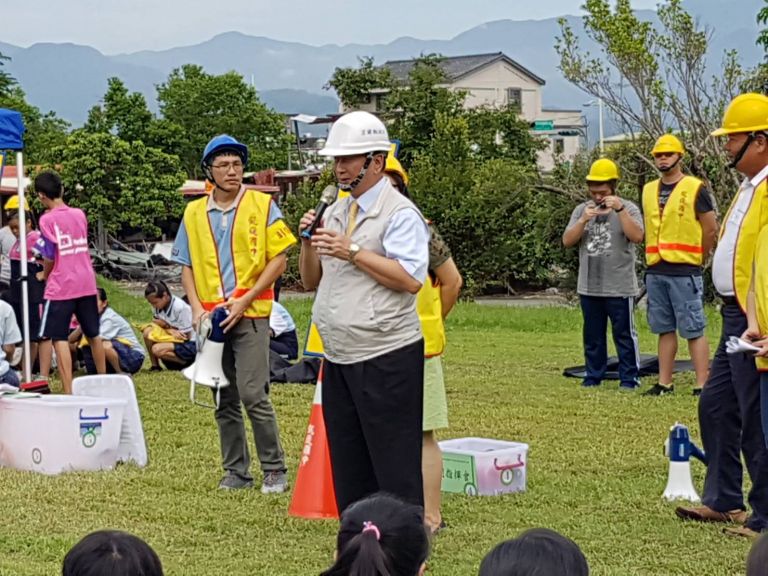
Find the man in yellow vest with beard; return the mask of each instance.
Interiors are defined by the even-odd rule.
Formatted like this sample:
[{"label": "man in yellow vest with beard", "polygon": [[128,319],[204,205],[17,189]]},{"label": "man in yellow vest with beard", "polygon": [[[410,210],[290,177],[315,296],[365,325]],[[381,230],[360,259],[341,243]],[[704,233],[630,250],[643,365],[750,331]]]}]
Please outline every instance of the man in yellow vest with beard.
[{"label": "man in yellow vest with beard", "polygon": [[[702,506],[676,508],[678,517],[689,520],[732,523],[737,525],[724,528],[725,533],[741,536],[754,536],[768,526],[768,454],[764,441],[761,423],[759,378],[754,358],[745,354],[727,354],[726,343],[730,337],[744,335],[748,328],[746,313],[749,289],[752,283],[755,251],[759,234],[768,223],[768,97],[760,94],[746,94],[735,97],[725,112],[721,128],[713,132],[713,136],[727,136],[725,150],[731,160],[731,165],[745,176],[724,220],[712,267],[713,283],[722,300],[722,335],[712,363],[709,377],[703,389],[699,403],[699,419],[704,450],[708,459]],[[748,516],[744,506],[742,486],[742,453],[752,482],[749,499],[753,514]]]},{"label": "man in yellow vest with beard", "polygon": [[269,373],[269,319],[272,307],[274,282],[286,268],[286,250],[297,242],[269,195],[242,187],[244,169],[248,161],[248,147],[226,134],[212,139],[205,148],[201,164],[206,177],[215,187],[209,196],[193,201],[187,207],[173,247],[173,260],[182,265],[182,283],[192,309],[193,320],[196,325],[202,316],[218,307],[226,308],[229,314],[221,324],[227,336],[223,352],[222,367],[231,384],[220,391],[220,400],[215,416],[219,431],[223,466],[226,473],[219,484],[219,489],[230,490],[253,487],[253,478],[249,472],[250,460],[241,408],[241,402],[250,421],[263,474],[262,493],[281,493],[287,489],[286,468],[274,409],[268,395]]},{"label": "man in yellow vest with beard", "polygon": [[699,179],[683,173],[681,164],[684,153],[683,143],[672,134],[665,134],[658,139],[651,153],[661,178],[648,183],[643,189],[642,204],[645,225],[646,261],[647,316],[650,330],[659,336],[658,345],[659,382],[643,394],[649,396],[663,395],[673,392],[672,377],[679,336],[687,340],[696,375],[694,395],[698,395],[707,378],[709,367],[709,347],[704,332],[706,324],[703,306],[702,266],[714,245],[717,232],[717,224],[711,195]]}]

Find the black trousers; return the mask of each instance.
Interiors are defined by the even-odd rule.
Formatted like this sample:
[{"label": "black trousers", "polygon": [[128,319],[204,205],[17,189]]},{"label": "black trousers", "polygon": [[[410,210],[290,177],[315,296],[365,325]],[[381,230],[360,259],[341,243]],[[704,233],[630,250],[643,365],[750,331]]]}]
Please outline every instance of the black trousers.
[{"label": "black trousers", "polygon": [[352,364],[336,364],[325,360],[323,371],[322,404],[328,439],[337,504],[340,512],[356,501],[379,491],[386,492],[423,507],[423,490],[421,464],[423,397],[424,345],[421,340],[415,343],[366,361]]},{"label": "black trousers", "polygon": [[747,318],[736,303],[730,302],[723,305],[721,312],[723,323],[722,335],[711,366],[709,377],[703,389],[699,403],[699,417],[703,446],[708,459],[708,463],[702,502],[707,506],[721,512],[744,508],[742,487],[743,473],[741,452],[752,481],[752,486],[748,499],[753,511],[747,525],[754,530],[760,531],[768,527],[768,454],[766,450],[761,424],[759,375],[752,356],[745,354],[726,354],[725,343],[730,336],[740,336],[747,328]]}]

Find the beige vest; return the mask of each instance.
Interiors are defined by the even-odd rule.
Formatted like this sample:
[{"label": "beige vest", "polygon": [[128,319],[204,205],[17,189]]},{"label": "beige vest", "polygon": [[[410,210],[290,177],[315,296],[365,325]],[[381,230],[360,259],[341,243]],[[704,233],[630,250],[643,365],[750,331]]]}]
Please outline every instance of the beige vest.
[{"label": "beige vest", "polygon": [[[350,364],[371,359],[411,344],[422,338],[421,325],[415,309],[416,295],[405,292],[396,292],[380,284],[372,277],[347,261],[328,256],[321,256],[322,274],[313,308],[313,318],[323,342],[325,356],[331,361],[340,364]],[[416,209],[412,202],[400,194],[385,177],[385,184],[377,199],[367,212],[359,214],[351,235],[352,241],[363,248],[384,256],[383,239],[388,223],[395,213],[406,208]],[[324,227],[343,233],[346,228],[348,210],[353,198],[348,197],[333,204],[325,214]]]}]

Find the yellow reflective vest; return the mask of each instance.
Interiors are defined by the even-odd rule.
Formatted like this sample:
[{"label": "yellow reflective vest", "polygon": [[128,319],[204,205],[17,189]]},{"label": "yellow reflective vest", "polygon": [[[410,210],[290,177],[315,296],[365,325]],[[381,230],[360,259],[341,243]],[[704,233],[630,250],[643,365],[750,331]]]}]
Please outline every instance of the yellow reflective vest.
[{"label": "yellow reflective vest", "polygon": [[[754,267],[758,264],[756,260],[756,250],[758,243],[758,237],[768,223],[768,186],[765,180],[756,187],[753,193],[752,199],[743,218],[737,238],[733,267],[733,282],[736,298],[742,311],[746,312],[747,302],[747,295],[751,284]],[[728,219],[738,197],[735,197],[723,221],[720,232],[720,238],[722,238],[728,225]],[[759,309],[761,304],[756,291],[756,297]],[[764,301],[768,305],[768,300]]]},{"label": "yellow reflective vest", "polygon": [[[768,226],[764,226],[759,233],[755,249],[754,264],[754,273],[755,295],[758,324],[761,334],[768,334]],[[762,357],[755,357],[756,365],[759,371],[764,372],[768,372],[768,358]]]},{"label": "yellow reflective vest", "polygon": [[[231,247],[236,286],[234,292],[226,297],[237,298],[247,293],[254,285],[268,262],[296,243],[296,239],[281,218],[269,226],[269,215],[272,199],[268,194],[252,190],[245,190],[233,212]],[[216,305],[225,302],[224,286],[217,248],[208,216],[208,196],[191,202],[185,210],[184,222],[188,238],[191,263],[197,295],[206,310],[212,310]],[[272,285],[256,296],[243,315],[249,318],[266,318],[270,316],[274,294]]]},{"label": "yellow reflective vest", "polygon": [[702,231],[701,225],[696,216],[695,204],[703,182],[692,176],[684,176],[674,187],[663,210],[660,208],[659,199],[661,179],[650,182],[644,187],[642,197],[646,244],[646,263],[650,266],[663,261],[675,264],[688,264],[700,266],[703,262]]},{"label": "yellow reflective vest", "polygon": [[434,280],[429,273],[426,280],[417,294],[416,309],[420,320],[425,343],[425,358],[441,355],[445,349],[446,338],[442,312],[442,305],[439,281]]}]

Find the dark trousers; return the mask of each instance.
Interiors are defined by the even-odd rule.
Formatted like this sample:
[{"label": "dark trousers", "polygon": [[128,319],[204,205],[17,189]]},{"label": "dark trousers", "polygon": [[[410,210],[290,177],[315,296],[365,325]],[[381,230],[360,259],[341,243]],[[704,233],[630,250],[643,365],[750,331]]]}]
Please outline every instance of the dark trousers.
[{"label": "dark trousers", "polygon": [[326,360],[323,369],[322,402],[330,453],[337,504],[340,512],[356,501],[379,491],[385,491],[417,505],[423,505],[423,491],[421,462],[423,399],[424,342],[420,341],[367,361],[351,364],[335,364]]},{"label": "dark trousers", "polygon": [[270,339],[270,349],[279,355],[290,360],[294,360],[298,358],[298,342],[296,330],[292,330],[292,331],[284,333]]},{"label": "dark trousers", "polygon": [[759,374],[756,369],[754,358],[746,354],[727,354],[725,344],[729,336],[740,336],[747,328],[747,318],[736,303],[728,303],[723,306],[721,312],[723,323],[722,335],[710,369],[710,373],[699,400],[699,418],[703,445],[708,461],[703,498],[703,503],[714,510],[722,512],[744,508],[742,488],[743,472],[741,457],[743,453],[747,469],[752,480],[752,487],[748,497],[752,513],[747,525],[754,530],[760,531],[768,526],[768,460],[761,423]]},{"label": "dark trousers", "polygon": [[638,385],[639,367],[639,354],[633,315],[633,297],[599,297],[580,295],[580,299],[584,322],[583,331],[583,342],[585,355],[586,373],[584,381],[585,385],[598,385],[605,375],[607,363],[607,321],[611,321],[613,337],[619,360],[619,375],[622,386],[634,387]]}]

